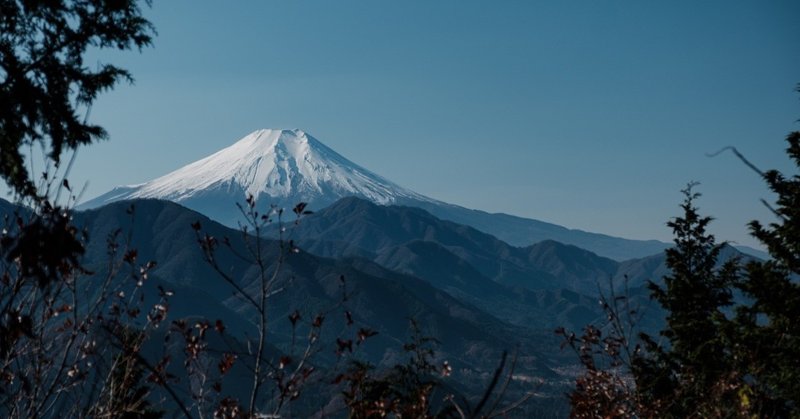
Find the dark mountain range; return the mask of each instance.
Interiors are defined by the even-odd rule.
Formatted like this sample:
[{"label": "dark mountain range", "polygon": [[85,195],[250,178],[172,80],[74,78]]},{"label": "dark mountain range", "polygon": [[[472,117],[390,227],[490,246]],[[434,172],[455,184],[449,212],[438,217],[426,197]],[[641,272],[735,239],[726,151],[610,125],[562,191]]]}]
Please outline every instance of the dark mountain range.
[{"label": "dark mountain range", "polygon": [[[559,380],[551,367],[567,361],[551,331],[559,325],[575,330],[603,318],[596,295],[612,279],[619,286],[627,274],[628,293],[635,303],[651,313],[640,325],[653,334],[661,326],[661,315],[649,299],[645,281],[662,277],[666,272],[663,254],[620,263],[574,246],[547,240],[528,247],[515,247],[474,228],[442,220],[419,208],[377,205],[359,198],[344,198],[291,226],[286,233],[302,250],[291,254],[280,268],[276,294],[270,298],[270,352],[277,355],[290,346],[291,327],[286,317],[298,309],[306,320],[321,312],[339,313],[327,314],[325,344],[332,346],[337,337],[349,334],[343,313],[349,310],[356,325],[380,332],[361,354],[374,362],[385,363],[400,359],[399,344],[408,338],[408,319],[415,318],[427,333],[441,340],[440,355],[459,368],[458,380],[472,384],[463,391],[476,391],[504,349],[518,346],[524,355],[519,365],[527,374]],[[253,289],[259,272],[255,265],[233,254],[246,254],[246,240],[253,240],[198,213],[167,201],[138,200],[112,203],[101,208],[75,213],[75,223],[87,229],[90,241],[84,263],[100,277],[108,271],[108,239],[113,236],[122,248],[136,247],[139,261],[157,260],[148,299],[155,299],[155,285],[176,291],[169,308],[171,318],[220,318],[239,341],[252,334],[255,315],[203,260],[192,223],[201,222],[203,232],[229,244],[235,253],[221,247],[217,261],[244,289]],[[267,270],[275,269],[280,246],[273,240],[262,240]],[[336,364],[332,348],[319,357],[320,366]],[[0,214],[13,211],[15,207],[0,199]],[[739,255],[735,249],[725,248],[723,258]],[[342,275],[348,299],[343,301]]]},{"label": "dark mountain range", "polygon": [[293,231],[294,238],[312,253],[332,257],[354,256],[369,257],[379,263],[392,269],[410,273],[431,279],[447,272],[436,272],[437,269],[453,269],[461,276],[472,278],[481,277],[495,283],[535,290],[566,288],[580,293],[596,293],[597,283],[614,276],[618,263],[578,248],[548,240],[525,248],[515,247],[474,228],[439,219],[420,208],[393,206],[379,206],[358,198],[345,198],[303,220]]},{"label": "dark mountain range", "polygon": [[[315,311],[324,311],[341,305],[340,276],[344,276],[349,297],[346,305],[358,323],[378,330],[387,340],[402,341],[408,333],[408,318],[418,318],[420,322],[442,333],[443,348],[455,358],[479,348],[498,352],[503,349],[496,342],[512,342],[520,332],[473,307],[464,304],[417,278],[396,273],[365,260],[351,259],[334,260],[322,258],[302,251],[289,256],[280,270],[279,283],[276,288],[282,290],[272,298],[270,317],[282,322],[296,308],[310,315]],[[76,214],[76,224],[85,226],[93,238],[106,237],[117,229],[132,232],[130,247],[137,248],[139,260],[158,260],[157,276],[167,283],[194,290],[196,295],[211,296],[240,317],[238,321],[244,324],[253,321],[239,299],[233,296],[232,290],[203,260],[191,224],[199,220],[204,232],[220,239],[226,238],[239,253],[244,253],[245,245],[242,233],[220,225],[199,214],[169,202],[152,200],[133,201],[135,208],[132,218],[126,213],[132,202],[118,202],[99,209]],[[242,288],[249,288],[257,276],[256,267],[220,247],[218,260],[230,275],[239,278]],[[87,254],[88,265],[99,269],[106,259],[106,242],[94,239],[90,243]],[[267,270],[275,269],[279,248],[275,241],[264,241]],[[202,315],[204,306],[195,305],[179,315]],[[278,335],[283,327],[277,323],[272,329]]]},{"label": "dark mountain range", "polygon": [[[456,372],[453,376],[455,387],[466,394],[479,393],[504,350],[519,350],[518,368],[527,376],[546,377],[557,386],[563,385],[550,367],[569,357],[558,350],[558,343],[550,328],[537,329],[512,325],[414,276],[393,271],[363,258],[341,258],[337,260],[319,257],[302,250],[290,254],[282,266],[277,267],[279,244],[271,240],[262,240],[267,270],[279,268],[280,274],[269,307],[271,353],[278,354],[291,346],[292,329],[287,317],[298,309],[307,326],[317,313],[325,313],[325,325],[320,346],[322,350],[315,360],[323,369],[336,366],[335,342],[338,337],[357,340],[356,331],[362,327],[377,331],[377,335],[359,349],[360,357],[378,364],[389,364],[403,360],[402,343],[408,341],[410,332],[409,319],[415,319],[425,335],[434,336],[439,342],[437,359],[448,359]],[[170,319],[187,318],[222,319],[233,338],[240,342],[255,334],[255,315],[203,259],[192,224],[199,221],[203,232],[228,243],[239,254],[246,254],[245,236],[181,206],[167,201],[139,200],[113,203],[98,209],[74,213],[75,224],[86,229],[90,240],[83,263],[99,279],[109,272],[109,240],[116,242],[120,253],[135,247],[139,262],[153,260],[159,262],[144,287],[147,305],[156,300],[158,286],[175,292],[169,303]],[[218,252],[218,262],[245,290],[255,287],[259,271],[255,265],[236,256],[222,245]],[[355,325],[347,327],[345,311],[350,312]],[[4,210],[14,210],[12,205],[3,205]],[[97,292],[89,287],[86,293]]]},{"label": "dark mountain range", "polygon": [[[389,269],[414,275],[460,299],[509,322],[539,328],[562,326],[577,328],[602,318],[602,313],[597,304],[597,295],[602,289],[606,294],[613,285],[618,293],[629,293],[639,306],[648,310],[655,318],[642,320],[648,331],[655,333],[660,325],[660,312],[650,299],[646,284],[650,279],[658,283],[667,272],[664,253],[620,263],[585,250],[553,241],[545,241],[523,248],[512,246],[478,230],[439,219],[417,207],[381,206],[356,198],[345,198],[305,219],[292,230],[293,237],[310,252],[336,258],[355,256],[369,259]],[[730,246],[724,246],[720,261],[747,256]]]},{"label": "dark mountain range", "polygon": [[553,329],[559,326],[578,328],[602,318],[602,312],[597,304],[598,284],[604,284],[616,274],[618,263],[575,247],[549,241],[525,248],[514,247],[473,228],[441,220],[418,208],[393,206],[381,206],[356,198],[346,198],[301,221],[290,233],[300,246],[312,253],[334,258],[355,257],[367,258],[389,269],[422,278],[434,286],[497,317],[515,324],[536,329]]}]

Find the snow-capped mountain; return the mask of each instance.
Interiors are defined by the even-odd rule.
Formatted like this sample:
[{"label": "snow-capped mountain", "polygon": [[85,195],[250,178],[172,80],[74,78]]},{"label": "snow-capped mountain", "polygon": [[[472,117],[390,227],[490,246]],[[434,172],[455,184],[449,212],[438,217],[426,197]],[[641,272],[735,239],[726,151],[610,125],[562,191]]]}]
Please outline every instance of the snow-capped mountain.
[{"label": "snow-capped mountain", "polygon": [[503,214],[492,214],[438,201],[402,187],[350,161],[301,130],[277,130],[265,129],[251,133],[232,145],[200,160],[146,183],[119,187],[80,205],[77,209],[90,209],[123,199],[152,198],[174,201],[227,225],[236,227],[242,217],[236,203],[242,203],[248,195],[254,195],[260,209],[272,204],[291,209],[297,202],[307,202],[312,210],[319,210],[344,197],[356,196],[381,205],[402,205],[423,208],[437,217],[473,227],[493,235],[512,245],[525,246],[544,240],[553,240],[578,246],[610,258],[619,260],[652,255],[668,246],[662,242],[629,240],[567,228],[550,223]]},{"label": "snow-capped mountain", "polygon": [[234,203],[242,201],[251,194],[257,201],[287,206],[306,201],[314,208],[322,208],[345,196],[357,196],[382,205],[389,205],[410,200],[435,201],[400,186],[350,161],[301,130],[280,130],[264,129],[253,132],[230,146],[200,160],[146,183],[119,187],[81,205],[80,208],[92,208],[122,199],[155,198],[178,202],[230,225],[240,214]]}]

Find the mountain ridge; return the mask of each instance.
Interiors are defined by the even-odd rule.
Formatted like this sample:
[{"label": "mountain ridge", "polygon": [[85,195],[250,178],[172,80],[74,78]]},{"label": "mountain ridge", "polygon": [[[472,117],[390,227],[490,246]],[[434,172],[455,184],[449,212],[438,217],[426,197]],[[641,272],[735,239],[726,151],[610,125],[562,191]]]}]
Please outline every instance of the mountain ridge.
[{"label": "mountain ridge", "polygon": [[572,229],[542,221],[500,213],[496,214],[466,208],[436,200],[405,188],[343,157],[314,137],[299,129],[289,130],[262,129],[251,133],[229,146],[206,157],[145,183],[121,186],[79,205],[77,209],[92,209],[122,199],[153,198],[170,200],[202,213],[228,226],[237,227],[242,216],[236,205],[252,195],[261,207],[277,206],[291,209],[298,202],[307,202],[312,210],[321,209],[344,197],[355,196],[382,205],[401,205],[421,208],[442,219],[474,227],[516,246],[527,246],[547,239],[577,246],[619,261],[651,255],[664,250],[669,244],[653,240],[633,240]]}]

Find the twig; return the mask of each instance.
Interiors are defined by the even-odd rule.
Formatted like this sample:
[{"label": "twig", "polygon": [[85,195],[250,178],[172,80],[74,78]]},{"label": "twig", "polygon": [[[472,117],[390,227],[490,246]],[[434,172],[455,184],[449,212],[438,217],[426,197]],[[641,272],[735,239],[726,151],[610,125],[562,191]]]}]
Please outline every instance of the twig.
[{"label": "twig", "polygon": [[[727,146],[714,153],[706,153],[706,156],[712,158],[717,156],[725,151],[731,151],[738,158],[747,166],[752,170],[761,176],[762,178],[766,178],[766,173],[761,170],[741,154],[735,147],[731,146]],[[784,221],[788,221],[788,218],[773,208],[767,201],[762,198],[760,202],[772,212],[776,216]]]},{"label": "twig", "polygon": [[504,369],[507,357],[507,353],[505,350],[502,355],[500,364],[496,370],[490,383],[480,402],[476,406],[476,407],[471,416],[473,418],[477,418],[480,412],[487,402],[498,382],[501,374]]}]

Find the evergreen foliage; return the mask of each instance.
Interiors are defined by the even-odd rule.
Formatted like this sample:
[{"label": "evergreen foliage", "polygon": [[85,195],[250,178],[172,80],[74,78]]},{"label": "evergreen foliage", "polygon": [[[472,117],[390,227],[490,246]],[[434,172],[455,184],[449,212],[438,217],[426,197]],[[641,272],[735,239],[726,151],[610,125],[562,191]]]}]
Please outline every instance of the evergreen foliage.
[{"label": "evergreen foliage", "polygon": [[[667,328],[660,333],[670,344],[661,346],[650,336],[642,335],[647,355],[638,357],[633,361],[633,370],[642,401],[655,407],[661,414],[674,417],[684,417],[695,413],[705,416],[718,416],[722,413],[718,409],[733,405],[728,391],[723,385],[731,364],[730,342],[726,332],[729,321],[723,311],[733,303],[731,285],[735,282],[738,269],[738,260],[734,259],[717,268],[718,258],[723,244],[717,244],[713,235],[706,232],[711,219],[700,215],[694,201],[701,195],[692,191],[694,183],[684,190],[685,199],[681,206],[685,214],[667,223],[675,235],[675,246],[666,251],[666,260],[672,274],[665,276],[663,288],[650,281],[651,294],[667,312]],[[708,395],[717,391],[712,403]],[[725,404],[719,405],[719,399],[724,399]]]},{"label": "evergreen foliage", "polygon": [[130,73],[119,67],[109,64],[98,65],[97,69],[90,69],[85,62],[85,54],[91,49],[115,48],[122,50],[145,47],[151,43],[152,26],[140,13],[139,2],[135,0],[106,1],[102,0],[5,0],[0,3],[0,176],[17,193],[24,197],[36,197],[38,191],[26,166],[24,151],[38,143],[46,153],[46,158],[58,166],[65,151],[107,137],[106,131],[100,126],[90,124],[81,114],[88,116],[88,111],[98,94],[113,87],[120,80],[132,80]]},{"label": "evergreen foliage", "polygon": [[[695,203],[700,194],[693,192],[694,183],[684,190],[683,215],[667,223],[674,233],[675,246],[665,252],[670,274],[664,277],[664,286],[649,283],[651,295],[666,312],[666,326],[658,338],[640,333],[638,345],[626,332],[634,325],[623,296],[601,297],[609,322],[605,329],[589,325],[580,337],[561,329],[557,331],[578,355],[583,369],[570,396],[573,417],[619,416],[660,417],[800,417],[800,239],[800,174],[786,175],[776,170],[762,172],[733,148],[732,150],[747,166],[755,170],[778,197],[774,207],[766,203],[778,220],[768,225],[755,221],[750,223],[751,234],[764,244],[770,255],[770,260],[752,260],[744,264],[737,258],[721,264],[719,258],[722,245],[706,230],[712,218],[700,215]],[[800,132],[791,132],[787,138],[789,156],[800,169]]]},{"label": "evergreen foliage", "polygon": [[[766,226],[757,221],[750,222],[751,233],[767,247],[771,256],[771,260],[750,262],[745,268],[745,273],[736,285],[752,303],[738,307],[735,318],[736,345],[732,350],[736,362],[732,367],[746,378],[741,390],[742,402],[758,413],[775,417],[782,416],[800,417],[800,321],[800,214],[800,173],[788,177],[774,169],[761,174],[767,184],[778,196],[773,212],[778,220]],[[800,130],[787,135],[788,155],[800,169]]]}]

